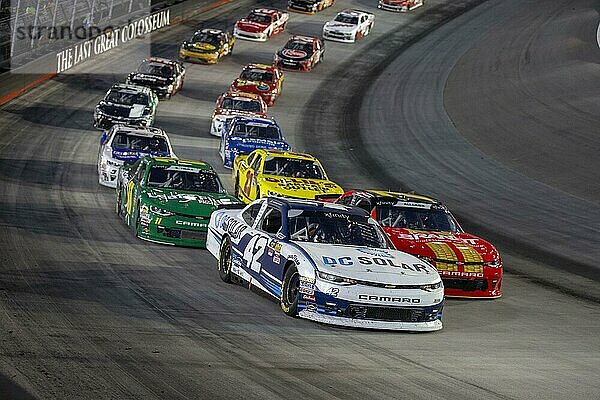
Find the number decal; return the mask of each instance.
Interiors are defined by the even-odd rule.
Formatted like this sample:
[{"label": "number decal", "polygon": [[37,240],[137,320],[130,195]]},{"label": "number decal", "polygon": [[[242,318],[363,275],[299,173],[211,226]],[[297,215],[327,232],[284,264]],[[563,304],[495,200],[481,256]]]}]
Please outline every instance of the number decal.
[{"label": "number decal", "polygon": [[134,205],[133,197],[133,193],[135,185],[134,181],[129,181],[127,185],[127,194],[126,209],[128,214],[132,214]]},{"label": "number decal", "polygon": [[246,196],[246,197],[250,199],[250,195],[252,182],[254,176],[253,171],[252,169],[248,169],[246,173],[245,183],[244,186],[243,191]]},{"label": "number decal", "polygon": [[246,247],[244,253],[243,258],[248,262],[248,266],[253,272],[259,273],[262,267],[260,263],[259,259],[264,253],[268,243],[268,238],[264,236],[256,235],[250,241]]}]

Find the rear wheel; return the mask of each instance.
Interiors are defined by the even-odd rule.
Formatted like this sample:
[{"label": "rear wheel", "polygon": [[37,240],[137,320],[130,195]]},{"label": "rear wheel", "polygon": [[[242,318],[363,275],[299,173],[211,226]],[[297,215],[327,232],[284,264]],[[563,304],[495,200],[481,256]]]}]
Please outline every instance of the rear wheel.
[{"label": "rear wheel", "polygon": [[284,276],[282,283],[282,287],[280,303],[281,308],[284,313],[289,316],[297,316],[297,312],[299,288],[299,274],[295,266],[289,267]]},{"label": "rear wheel", "polygon": [[131,226],[132,231],[135,237],[139,237],[139,212],[140,214],[139,207],[139,203],[138,203],[134,210],[133,222]]},{"label": "rear wheel", "polygon": [[234,185],[234,195],[239,199],[241,199],[241,197],[239,185],[239,176],[236,176],[235,182]]},{"label": "rear wheel", "polygon": [[229,237],[225,236],[222,241],[220,248],[218,264],[219,275],[222,280],[227,283],[232,283],[231,277],[232,255],[232,250],[231,243]]},{"label": "rear wheel", "polygon": [[262,198],[261,189],[260,191],[260,186],[257,185],[256,190],[256,199]]}]

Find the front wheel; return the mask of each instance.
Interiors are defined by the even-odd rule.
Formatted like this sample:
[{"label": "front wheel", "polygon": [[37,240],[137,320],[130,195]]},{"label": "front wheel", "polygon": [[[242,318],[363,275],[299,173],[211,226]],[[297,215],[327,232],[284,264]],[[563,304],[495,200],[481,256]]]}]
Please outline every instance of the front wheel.
[{"label": "front wheel", "polygon": [[291,266],[286,272],[283,279],[282,284],[280,303],[281,308],[284,313],[289,316],[297,316],[297,312],[299,288],[299,274],[295,266]]},{"label": "front wheel", "polygon": [[218,265],[218,269],[220,278],[226,283],[232,283],[231,277],[232,257],[232,249],[230,240],[226,235],[223,239],[220,247]]},{"label": "front wheel", "polygon": [[131,226],[132,231],[135,237],[139,237],[139,222],[140,216],[139,218],[140,209],[139,211],[140,206],[139,203],[138,203],[134,211],[133,222]]}]

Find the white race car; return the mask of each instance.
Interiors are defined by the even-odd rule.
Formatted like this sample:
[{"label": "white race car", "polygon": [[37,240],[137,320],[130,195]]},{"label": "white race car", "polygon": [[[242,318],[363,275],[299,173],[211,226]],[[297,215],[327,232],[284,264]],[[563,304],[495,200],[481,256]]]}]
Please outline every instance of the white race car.
[{"label": "white race car", "polygon": [[211,216],[206,248],[217,258],[219,275],[224,282],[240,282],[260,289],[278,299],[285,314],[324,323],[354,327],[392,330],[433,331],[441,329],[444,288],[439,275],[433,266],[413,256],[395,249],[379,225],[362,209],[315,201],[272,198],[257,199],[241,210],[216,210]]},{"label": "white race car", "polygon": [[167,135],[163,130],[156,128],[148,128],[137,126],[119,125],[115,125],[103,133],[101,138],[97,164],[98,178],[100,184],[109,187],[115,188],[119,169],[124,164],[130,164],[135,162],[142,157],[146,155],[151,155],[159,157],[170,157],[175,158],[171,143]]},{"label": "white race car", "polygon": [[353,43],[357,40],[369,34],[374,24],[374,14],[360,10],[350,9],[339,12],[334,19],[326,23],[323,28],[323,38],[329,40],[349,43]]}]

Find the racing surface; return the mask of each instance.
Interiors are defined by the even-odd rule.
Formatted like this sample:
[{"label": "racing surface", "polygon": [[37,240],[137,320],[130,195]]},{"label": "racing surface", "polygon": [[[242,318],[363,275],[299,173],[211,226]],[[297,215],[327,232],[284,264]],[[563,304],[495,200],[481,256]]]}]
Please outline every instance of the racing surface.
[{"label": "racing surface", "polygon": [[[523,122],[495,115],[492,95],[478,103],[477,116],[468,114],[469,101],[486,87],[507,104],[511,87],[498,88],[499,77],[488,71],[498,53],[484,48],[498,36],[515,45],[503,48],[503,60],[523,54],[526,38],[548,35],[564,44],[564,51],[547,52],[544,39],[527,47],[530,61],[548,57],[550,63],[578,73],[590,83],[583,90],[575,85],[560,89],[536,80],[536,97],[574,90],[561,101],[586,114],[572,113],[574,135],[593,145],[598,112],[580,102],[584,98],[597,104],[597,91],[590,91],[597,68],[571,56],[569,41],[585,42],[590,1],[487,1],[468,12],[477,1],[432,1],[408,15],[377,11],[372,0],[341,1],[316,16],[292,14],[287,32],[264,43],[237,41],[233,54],[214,66],[188,65],[184,90],[159,106],[155,125],[167,130],[179,157],[207,160],[217,168],[230,188],[229,172],[221,168],[217,152],[218,140],[207,133],[215,100],[248,62],[269,62],[291,33],[319,35],[323,22],[348,5],[376,13],[375,29],[363,42],[353,45],[326,43],[325,61],[309,73],[287,73],[282,96],[268,112],[279,121],[292,147],[319,155],[331,178],[346,187],[411,188],[444,200],[474,232],[497,240],[506,264],[503,299],[492,301],[446,301],[443,331],[431,334],[377,332],[335,328],[284,316],[276,302],[237,286],[225,285],[218,277],[215,260],[205,251],[158,245],[135,239],[114,213],[114,191],[97,185],[96,160],[100,133],[91,127],[92,109],[112,83],[122,81],[144,55],[150,38],[105,54],[71,74],[60,76],[0,108],[0,255],[0,392],[10,398],[146,399],[225,398],[596,398],[600,392],[597,380],[600,318],[595,282],[600,222],[594,176],[577,167],[567,181],[533,161],[507,159],[515,153],[491,142],[503,126],[510,142]],[[191,22],[152,35],[152,55],[175,57],[179,43],[200,26],[228,28],[250,9],[252,1],[240,1],[212,11]],[[556,281],[591,290],[563,289],[526,273],[549,269]],[[556,131],[542,140],[542,128],[530,134],[550,148],[561,145]],[[576,180],[591,182],[586,193],[576,192]],[[598,48],[590,49],[584,61],[597,63]],[[598,172],[598,156],[586,160]],[[562,156],[546,151],[560,165]],[[262,2],[283,8],[284,2]],[[521,120],[536,120],[523,112]],[[563,12],[576,8],[568,19]],[[475,83],[469,70],[479,74]]]}]

